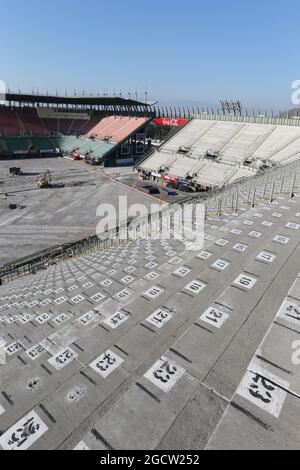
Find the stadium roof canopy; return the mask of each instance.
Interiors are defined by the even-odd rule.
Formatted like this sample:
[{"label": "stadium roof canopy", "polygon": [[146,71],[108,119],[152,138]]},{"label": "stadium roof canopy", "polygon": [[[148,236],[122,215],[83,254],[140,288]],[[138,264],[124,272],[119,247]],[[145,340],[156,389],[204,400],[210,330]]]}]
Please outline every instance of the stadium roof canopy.
[{"label": "stadium roof canopy", "polygon": [[10,93],[6,93],[4,101],[19,103],[29,103],[33,105],[42,104],[62,105],[95,106],[110,106],[133,107],[150,107],[152,104],[141,102],[136,100],[128,99],[117,96],[110,97],[108,96],[64,96],[36,94]]}]

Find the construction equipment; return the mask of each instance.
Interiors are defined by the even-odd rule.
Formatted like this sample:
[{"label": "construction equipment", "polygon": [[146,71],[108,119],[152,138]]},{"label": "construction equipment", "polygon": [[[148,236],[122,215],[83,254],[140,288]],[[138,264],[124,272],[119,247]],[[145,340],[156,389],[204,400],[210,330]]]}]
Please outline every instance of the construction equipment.
[{"label": "construction equipment", "polygon": [[9,169],[9,173],[10,177],[18,176],[22,174],[22,172],[21,168],[17,167],[12,167],[10,168]]},{"label": "construction equipment", "polygon": [[42,189],[50,186],[51,182],[51,174],[49,168],[45,173],[38,178],[36,182],[39,189]]}]

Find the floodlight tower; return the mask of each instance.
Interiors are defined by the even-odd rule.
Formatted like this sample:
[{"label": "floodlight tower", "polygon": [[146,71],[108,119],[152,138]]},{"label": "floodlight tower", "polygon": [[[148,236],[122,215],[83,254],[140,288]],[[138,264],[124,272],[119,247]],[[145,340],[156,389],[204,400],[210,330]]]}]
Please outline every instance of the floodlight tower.
[{"label": "floodlight tower", "polygon": [[241,116],[242,112],[242,106],[240,101],[239,100],[233,101],[235,100],[221,100],[220,103],[223,113],[225,116],[228,112],[229,115],[233,113],[235,117],[237,114]]}]

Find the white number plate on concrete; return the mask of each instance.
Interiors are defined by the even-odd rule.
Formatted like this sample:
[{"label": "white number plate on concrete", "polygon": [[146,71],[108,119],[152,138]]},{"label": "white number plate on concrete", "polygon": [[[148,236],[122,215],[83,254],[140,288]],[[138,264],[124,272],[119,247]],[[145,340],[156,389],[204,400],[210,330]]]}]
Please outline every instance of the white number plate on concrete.
[{"label": "white number plate on concrete", "polygon": [[109,350],[107,352],[103,354],[97,359],[92,363],[90,365],[91,368],[101,376],[101,377],[106,378],[124,362],[124,360],[118,356],[113,352]]},{"label": "white number plate on concrete", "polygon": [[117,298],[121,301],[125,301],[132,295],[131,292],[126,289],[124,289],[124,290],[120,292],[117,295],[116,293],[116,298]]},{"label": "white number plate on concrete", "polygon": [[299,230],[300,226],[299,224],[297,224],[289,222],[286,226],[288,228],[294,230]]},{"label": "white number plate on concrete", "polygon": [[241,243],[237,244],[233,247],[233,250],[241,253],[245,252],[248,248],[248,246],[243,244],[239,244]]},{"label": "white number plate on concrete", "polygon": [[123,282],[125,284],[129,284],[133,282],[134,280],[134,278],[130,276],[127,276],[123,278],[122,277],[121,282]]},{"label": "white number plate on concrete", "polygon": [[253,238],[260,238],[262,234],[261,232],[253,231],[252,230],[249,234],[249,236],[251,236]]},{"label": "white number plate on concrete", "polygon": [[53,320],[54,323],[58,326],[67,321],[68,321],[69,318],[68,315],[67,315],[63,313],[63,314],[60,315]]},{"label": "white number plate on concrete", "polygon": [[251,290],[255,285],[257,283],[257,279],[251,276],[245,274],[241,274],[233,283],[234,285],[243,289]]},{"label": "white number plate on concrete", "polygon": [[191,270],[185,267],[182,267],[180,268],[174,272],[174,275],[178,277],[182,278],[189,274],[191,271]]},{"label": "white number plate on concrete", "polygon": [[212,255],[212,253],[208,251],[203,251],[199,253],[197,257],[198,258],[204,260],[205,260],[209,259]]},{"label": "white number plate on concrete", "polygon": [[46,313],[44,314],[43,314],[36,318],[36,320],[39,324],[43,324],[50,320],[52,317],[53,316]]},{"label": "white number plate on concrete", "polygon": [[0,437],[0,446],[5,450],[27,450],[40,438],[48,431],[48,427],[45,424],[33,410],[12,427]]},{"label": "white number plate on concrete", "polygon": [[276,257],[277,256],[268,252],[261,252],[257,257],[256,259],[259,261],[267,263],[272,263],[275,259]]},{"label": "white number plate on concrete", "polygon": [[211,307],[206,310],[206,312],[200,317],[200,321],[201,320],[219,329],[220,329],[230,316],[224,312],[221,311],[212,307]]},{"label": "white number plate on concrete", "polygon": [[182,262],[182,258],[176,257],[172,259],[167,263],[175,265],[180,263]]},{"label": "white number plate on concrete", "polygon": [[228,267],[230,263],[224,260],[220,259],[219,258],[216,262],[211,265],[211,268],[215,269],[219,271],[223,271]]},{"label": "white number plate on concrete", "polygon": [[15,354],[20,351],[24,351],[25,349],[21,343],[22,342],[17,341],[16,342],[6,347],[5,350],[8,356],[11,356]]},{"label": "white number plate on concrete", "polygon": [[161,328],[168,322],[172,319],[172,315],[164,310],[162,309],[157,309],[153,314],[148,317],[146,321],[153,325],[154,326],[160,329]]},{"label": "white number plate on concrete", "polygon": [[222,247],[228,244],[229,242],[230,241],[223,239],[219,239],[221,240],[218,240],[215,244],[219,246],[223,246]]},{"label": "white number plate on concrete", "polygon": [[131,274],[132,273],[137,270],[135,269],[137,268],[131,267],[127,267],[124,271],[127,273]]},{"label": "white number plate on concrete", "polygon": [[26,351],[27,356],[33,361],[37,360],[37,359],[43,355],[46,351],[42,345],[41,344],[37,344],[39,345],[36,345],[30,349]]},{"label": "white number plate on concrete", "polygon": [[288,243],[290,239],[286,237],[278,235],[279,236],[276,236],[273,240],[274,242],[285,245],[288,244]]},{"label": "white number plate on concrete", "polygon": [[62,370],[65,367],[71,363],[75,359],[78,357],[78,354],[68,347],[67,349],[63,350],[56,355],[49,359],[48,362],[58,371]]},{"label": "white number plate on concrete", "polygon": [[32,315],[28,314],[21,316],[19,318],[20,323],[24,325],[28,323],[34,319],[34,317]]},{"label": "white number plate on concrete", "polygon": [[152,281],[158,278],[159,276],[159,274],[155,272],[152,272],[148,274],[145,277],[146,280],[148,280]]},{"label": "white number plate on concrete", "polygon": [[154,286],[143,294],[145,295],[145,296],[152,300],[156,299],[157,298],[164,292],[160,287]]},{"label": "white number plate on concrete", "polygon": [[127,313],[125,312],[116,312],[116,313],[105,320],[104,323],[112,329],[116,329],[117,328],[122,324],[127,321],[130,317],[131,316]]},{"label": "white number plate on concrete", "polygon": [[165,393],[169,393],[172,389],[185,373],[184,369],[176,365],[175,363],[164,357],[163,357],[143,376],[148,380],[159,388]]},{"label": "white number plate on concrete", "polygon": [[102,293],[99,293],[95,294],[95,295],[91,297],[94,302],[99,302],[105,299],[105,297]]},{"label": "white number plate on concrete", "polygon": [[80,317],[77,321],[81,324],[85,326],[86,326],[95,321],[95,316],[94,312],[88,312]]},{"label": "white number plate on concrete", "polygon": [[252,362],[237,391],[237,394],[248,400],[260,408],[277,418],[279,417],[287,395],[287,393],[284,389],[289,389],[289,384],[281,379],[280,379],[269,372],[256,365],[256,361]]},{"label": "white number plate on concrete", "polygon": [[268,221],[263,221],[261,225],[267,227],[268,227],[268,228],[273,226],[273,223]]},{"label": "white number plate on concrete", "polygon": [[285,320],[293,323],[299,326],[300,326],[300,304],[286,300],[282,305],[278,313],[277,317],[281,318]]},{"label": "white number plate on concrete", "polygon": [[70,300],[74,303],[77,304],[78,304],[84,301],[86,299],[83,296],[79,295],[76,296]]},{"label": "white number plate on concrete", "polygon": [[199,294],[202,290],[204,290],[206,286],[207,285],[202,282],[197,280],[195,280],[193,281],[185,287],[185,289],[195,294]]}]

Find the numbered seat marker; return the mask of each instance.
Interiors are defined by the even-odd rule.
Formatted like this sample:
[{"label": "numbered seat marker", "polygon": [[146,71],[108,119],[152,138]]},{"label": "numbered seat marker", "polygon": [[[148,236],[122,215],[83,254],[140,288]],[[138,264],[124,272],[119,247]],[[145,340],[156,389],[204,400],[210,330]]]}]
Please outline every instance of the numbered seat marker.
[{"label": "numbered seat marker", "polygon": [[292,230],[299,230],[300,226],[300,225],[295,223],[290,222],[285,226],[288,228]]},{"label": "numbered seat marker", "polygon": [[122,302],[128,301],[127,300],[132,294],[129,290],[125,289],[120,292],[116,294],[116,298]]},{"label": "numbered seat marker", "polygon": [[248,290],[252,290],[255,285],[257,282],[257,278],[255,278],[251,276],[244,274],[242,274],[238,276],[238,278],[234,281],[233,285],[234,285],[240,288]]},{"label": "numbered seat marker", "polygon": [[185,373],[185,370],[177,365],[177,364],[164,357],[163,357],[143,376],[148,380],[164,392],[169,393],[175,386]]},{"label": "numbered seat marker", "polygon": [[274,255],[274,254],[264,251],[258,255],[256,259],[259,261],[266,263],[274,263],[272,262],[276,259],[276,255]]},{"label": "numbered seat marker", "polygon": [[148,280],[152,281],[158,278],[159,276],[159,274],[155,272],[152,272],[148,274],[145,277],[146,280]]},{"label": "numbered seat marker", "polygon": [[44,354],[47,352],[41,344],[39,344],[32,347],[32,348],[26,351],[27,356],[33,361],[37,360],[38,359]]},{"label": "numbered seat marker", "polygon": [[177,269],[174,273],[175,276],[181,278],[186,277],[191,271],[191,270],[185,267],[180,267],[182,268]]},{"label": "numbered seat marker", "polygon": [[289,243],[290,239],[287,237],[281,235],[277,235],[273,240],[274,242],[279,244],[286,245]]},{"label": "numbered seat marker", "polygon": [[19,340],[15,342],[5,348],[5,351],[8,356],[12,356],[17,353],[20,352],[25,351],[26,349]]},{"label": "numbered seat marker", "polygon": [[114,330],[116,329],[130,318],[130,314],[129,313],[120,311],[121,312],[117,312],[108,318],[104,321],[104,324],[108,326],[112,329]]},{"label": "numbered seat marker", "polygon": [[77,321],[81,324],[85,326],[86,326],[95,321],[95,314],[92,312],[88,312],[80,317]]},{"label": "numbered seat marker", "polygon": [[123,364],[124,360],[110,350],[108,350],[94,361],[90,364],[90,366],[95,372],[101,376],[101,377],[106,378],[113,372]]},{"label": "numbered seat marker", "polygon": [[105,295],[102,294],[102,293],[98,293],[94,295],[90,298],[95,302],[100,302],[105,299]]},{"label": "numbered seat marker", "polygon": [[228,313],[223,312],[220,310],[213,307],[209,307],[204,313],[204,314],[200,316],[199,320],[209,324],[214,327],[219,329],[222,327],[229,317]]},{"label": "numbered seat marker", "polygon": [[279,418],[287,396],[287,391],[289,388],[289,383],[286,382],[272,374],[268,371],[263,369],[253,361],[245,375],[237,391],[237,394],[254,404],[261,409],[277,418]]},{"label": "numbered seat marker", "polygon": [[158,309],[146,319],[146,321],[154,326],[159,329],[160,329],[167,323],[172,319],[172,315],[168,312],[162,309]]},{"label": "numbered seat marker", "polygon": [[215,241],[215,245],[221,246],[222,247],[226,246],[229,242],[229,241],[225,239],[222,239],[218,240],[216,243]]},{"label": "numbered seat marker", "polygon": [[209,259],[212,255],[212,253],[208,251],[204,251],[200,252],[197,256],[197,258],[204,260],[205,260]]},{"label": "numbered seat marker", "polygon": [[240,243],[236,244],[233,248],[233,250],[238,252],[240,253],[244,253],[248,248],[248,246]]},{"label": "numbered seat marker", "polygon": [[57,326],[59,326],[63,323],[67,322],[69,318],[69,316],[63,313],[63,314],[60,315],[53,319],[53,323]]},{"label": "numbered seat marker", "polygon": [[127,276],[123,278],[122,277],[121,282],[125,284],[129,284],[133,282],[135,279],[131,276]]},{"label": "numbered seat marker", "polygon": [[58,371],[62,370],[63,369],[75,360],[78,356],[79,355],[70,348],[68,348],[61,351],[57,354],[48,360],[48,363],[52,366]]},{"label": "numbered seat marker", "polygon": [[300,327],[300,301],[298,304],[294,301],[285,300],[279,310],[277,317],[283,319],[296,325]]},{"label": "numbered seat marker", "polygon": [[250,237],[255,238],[260,238],[262,234],[261,232],[253,231],[252,230],[249,234]]},{"label": "numbered seat marker", "polygon": [[200,281],[196,280],[194,280],[185,287],[186,290],[194,294],[198,294],[203,291],[206,287],[206,284]]},{"label": "numbered seat marker", "polygon": [[210,267],[218,271],[224,271],[230,264],[229,262],[221,259],[216,260]]},{"label": "numbered seat marker", "polygon": [[48,431],[48,428],[34,410],[24,417],[19,421],[0,437],[0,445],[3,450],[27,450],[39,439]]},{"label": "numbered seat marker", "polygon": [[144,292],[144,296],[145,296],[150,299],[153,300],[159,297],[165,291],[159,287],[155,286],[148,290],[149,291]]},{"label": "numbered seat marker", "polygon": [[113,281],[109,279],[106,279],[100,283],[103,287],[110,287],[113,283]]},{"label": "numbered seat marker", "polygon": [[263,221],[261,225],[269,228],[273,226],[273,223],[268,221]]}]

